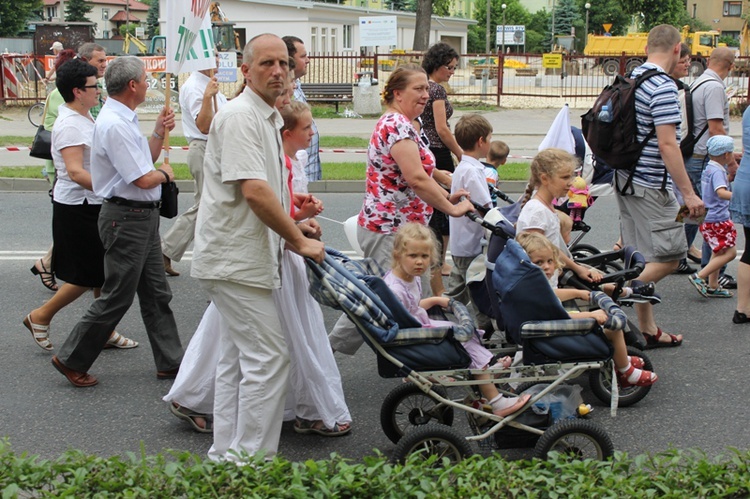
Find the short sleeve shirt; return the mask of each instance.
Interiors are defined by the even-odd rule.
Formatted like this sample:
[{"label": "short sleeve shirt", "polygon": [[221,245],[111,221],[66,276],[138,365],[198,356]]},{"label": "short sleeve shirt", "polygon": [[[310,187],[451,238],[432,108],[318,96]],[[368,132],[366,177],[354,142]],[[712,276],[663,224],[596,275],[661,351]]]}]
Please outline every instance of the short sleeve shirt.
[{"label": "short sleeve shirt", "polygon": [[204,163],[204,184],[195,233],[194,252],[191,275],[196,278],[221,280],[264,289],[276,289],[281,285],[279,266],[283,247],[281,238],[258,218],[242,194],[241,180],[261,180],[266,182],[282,205],[286,214],[290,212],[290,199],[287,170],[281,145],[280,129],[283,121],[277,110],[266,103],[247,86],[242,94],[228,102],[214,117],[207,142]]},{"label": "short sleeve shirt", "polygon": [[[707,69],[701,77],[690,86],[696,90],[691,92],[694,121],[693,133],[697,136],[706,125],[708,120],[721,119],[725,130],[728,134],[729,128],[729,101],[726,96],[726,89],[724,81],[712,69]],[[693,154],[707,155],[707,142],[710,134],[706,131],[695,145]]]},{"label": "short sleeve shirt", "polygon": [[[463,189],[468,191],[472,201],[486,207],[491,206],[492,202],[487,185],[484,165],[476,159],[464,154],[452,177],[451,188],[451,194]],[[484,228],[466,217],[451,218],[449,220],[451,237],[449,243],[452,255],[459,257],[475,257],[481,253],[481,241],[484,234]]]},{"label": "short sleeve shirt", "polygon": [[[635,92],[636,104],[637,139],[642,142],[656,126],[672,124],[676,125],[676,138],[678,142],[681,133],[680,126],[682,119],[676,83],[663,69],[652,63],[646,63],[633,70],[632,74],[635,78],[649,69],[659,69],[661,73],[652,76],[642,83]],[[665,173],[667,177],[666,188],[671,190],[671,178],[668,174],[659,150],[657,137],[655,133],[644,148],[636,166],[633,183],[646,188],[661,189]],[[628,173],[620,170],[617,174],[622,182],[627,179]]]},{"label": "short sleeve shirt", "polygon": [[[179,96],[179,100],[181,111],[181,122],[184,135],[188,142],[198,139],[201,140],[207,140],[207,135],[201,132],[198,128],[196,123],[196,119],[201,109],[204,98],[205,91],[211,79],[199,71],[194,71],[185,82],[180,89]],[[217,110],[227,103],[226,97],[220,92],[216,96],[216,102]]]},{"label": "short sleeve shirt", "polygon": [[720,188],[725,188],[729,189],[729,184],[726,172],[723,166],[718,163],[710,160],[702,174],[701,181],[702,196],[707,212],[705,222],[722,222],[730,219],[729,209],[730,200],[724,200],[719,197],[716,191]]},{"label": "short sleeve shirt", "polygon": [[418,133],[410,121],[401,113],[387,113],[380,118],[371,137],[368,147],[368,153],[366,177],[366,190],[362,209],[359,214],[358,224],[367,230],[378,233],[389,234],[395,233],[400,226],[408,222],[427,224],[434,209],[417,196],[416,192],[408,185],[390,152],[392,146],[402,140],[412,140],[417,144],[421,161],[426,173],[431,176],[435,167],[435,158],[428,148],[421,141]]},{"label": "short sleeve shirt", "polygon": [[446,120],[450,119],[453,113],[453,108],[447,98],[447,93],[444,87],[433,81],[429,81],[429,89],[428,87],[429,98],[421,116],[424,132],[429,140],[431,147],[440,149],[446,147],[442,142],[437,132],[433,107],[433,103],[440,100],[445,101]]},{"label": "short sleeve shirt", "polygon": [[52,154],[56,172],[56,180],[54,186],[53,197],[56,202],[68,205],[78,205],[83,204],[84,200],[89,204],[101,204],[101,198],[97,196],[91,191],[74,182],[69,175],[61,152],[64,148],[83,146],[83,169],[90,172],[91,168],[90,160],[94,126],[93,118],[84,116],[72,110],[67,105],[63,105],[58,108],[58,114],[52,134]]},{"label": "short sleeve shirt", "polygon": [[98,116],[95,124],[91,155],[92,172],[92,184],[95,194],[101,198],[108,199],[115,196],[134,201],[158,201],[161,197],[161,184],[149,189],[140,189],[132,182],[154,170],[151,152],[146,138],[140,130],[137,113],[111,96],[107,100]]},{"label": "short sleeve shirt", "polygon": [[430,325],[430,319],[426,310],[419,306],[421,298],[421,280],[416,278],[409,282],[403,280],[398,277],[391,271],[388,271],[383,278],[385,283],[394,294],[399,301],[405,306],[406,310],[418,320],[421,324],[426,326]]},{"label": "short sleeve shirt", "polygon": [[545,237],[551,241],[565,255],[570,256],[570,253],[562,237],[559,218],[556,213],[551,210],[540,201],[532,197],[524,206],[521,211],[516,226],[517,233],[531,229],[543,231]]}]

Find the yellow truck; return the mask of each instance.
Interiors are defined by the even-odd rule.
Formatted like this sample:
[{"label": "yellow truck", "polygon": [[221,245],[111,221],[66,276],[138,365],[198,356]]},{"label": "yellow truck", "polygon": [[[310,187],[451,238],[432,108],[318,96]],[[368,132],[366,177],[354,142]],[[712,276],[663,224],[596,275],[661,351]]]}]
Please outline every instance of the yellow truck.
[{"label": "yellow truck", "polygon": [[[583,54],[596,58],[596,65],[600,65],[606,75],[613,76],[620,71],[620,57],[625,55],[625,73],[629,72],[643,63],[646,59],[646,53],[647,33],[632,33],[622,36],[605,36],[589,34]],[[689,26],[682,27],[682,41],[690,45],[692,58],[689,72],[690,76],[699,76],[705,70],[708,56],[715,47],[726,45],[718,43],[720,32],[714,30],[689,33]]]}]

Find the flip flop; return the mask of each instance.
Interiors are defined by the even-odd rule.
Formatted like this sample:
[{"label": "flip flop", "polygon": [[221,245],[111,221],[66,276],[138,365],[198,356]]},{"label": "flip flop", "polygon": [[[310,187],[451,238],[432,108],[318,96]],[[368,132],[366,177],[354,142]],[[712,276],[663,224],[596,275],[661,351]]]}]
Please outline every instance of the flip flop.
[{"label": "flip flop", "polygon": [[332,429],[327,428],[321,420],[313,421],[300,418],[296,418],[294,425],[294,432],[301,434],[315,434],[327,437],[338,437],[348,434],[351,430],[351,425],[348,423],[335,423]]},{"label": "flip flop", "polygon": [[[665,333],[659,328],[657,328],[657,333],[653,335],[642,333],[646,340],[646,345],[645,349],[665,348],[676,347],[681,346],[683,340],[678,339],[676,335],[669,333]],[[662,342],[658,340],[663,334],[670,337],[671,342]]]},{"label": "flip flop", "polygon": [[[209,415],[195,412],[185,407],[180,406],[172,402],[169,406],[170,412],[177,417],[189,423],[195,431],[202,433],[213,433],[213,426],[212,421]],[[205,428],[198,425],[195,419],[198,417],[203,418],[206,424]]]}]

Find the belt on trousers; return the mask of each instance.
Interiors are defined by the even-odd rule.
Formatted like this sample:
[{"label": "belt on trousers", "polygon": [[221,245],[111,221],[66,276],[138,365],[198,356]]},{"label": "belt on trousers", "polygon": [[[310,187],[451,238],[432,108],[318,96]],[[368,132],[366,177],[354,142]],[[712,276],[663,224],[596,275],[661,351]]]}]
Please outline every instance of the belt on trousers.
[{"label": "belt on trousers", "polygon": [[149,209],[158,209],[161,205],[161,201],[135,201],[126,199],[119,197],[112,197],[104,200],[106,202],[115,204],[121,206],[125,206],[134,208]]},{"label": "belt on trousers", "polygon": [[704,160],[706,159],[707,155],[693,154],[692,157],[693,159],[697,159]]}]

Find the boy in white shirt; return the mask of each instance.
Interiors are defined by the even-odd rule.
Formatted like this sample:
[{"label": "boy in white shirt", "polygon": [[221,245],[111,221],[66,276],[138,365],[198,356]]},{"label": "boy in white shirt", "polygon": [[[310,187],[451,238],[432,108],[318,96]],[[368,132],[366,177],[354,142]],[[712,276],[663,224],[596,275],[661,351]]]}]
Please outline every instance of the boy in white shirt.
[{"label": "boy in white shirt", "polygon": [[[472,201],[487,208],[492,207],[492,200],[488,191],[484,165],[478,160],[488,155],[493,130],[491,125],[483,116],[476,114],[469,114],[461,117],[456,125],[454,135],[464,153],[452,176],[451,194],[463,189],[469,192]],[[445,294],[469,305],[470,298],[466,285],[466,276],[469,265],[482,252],[481,243],[484,230],[480,225],[466,217],[450,218],[450,249],[454,263]],[[487,325],[480,322],[490,323],[488,320],[477,317],[481,326]]]}]

